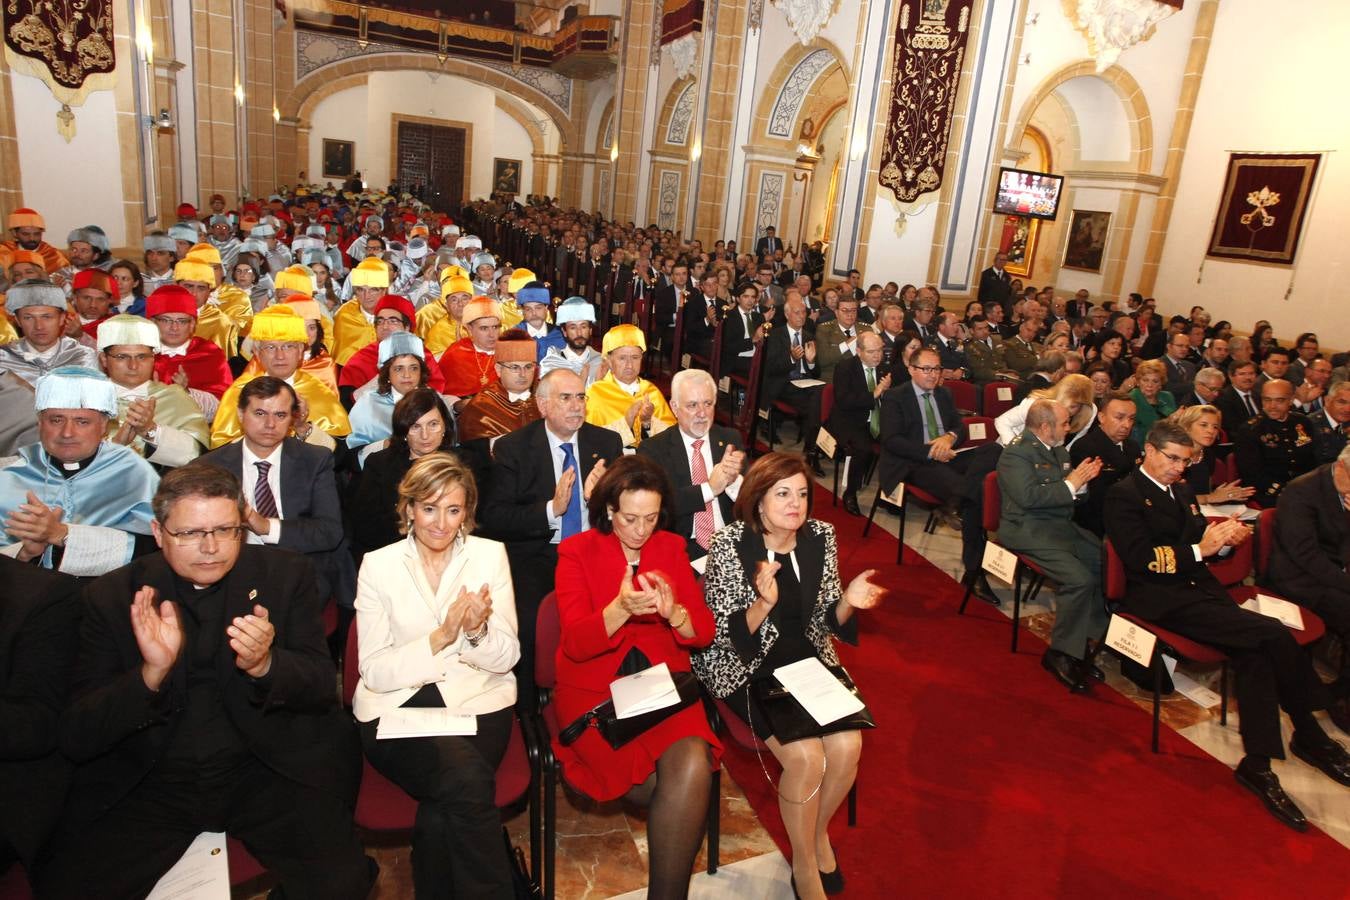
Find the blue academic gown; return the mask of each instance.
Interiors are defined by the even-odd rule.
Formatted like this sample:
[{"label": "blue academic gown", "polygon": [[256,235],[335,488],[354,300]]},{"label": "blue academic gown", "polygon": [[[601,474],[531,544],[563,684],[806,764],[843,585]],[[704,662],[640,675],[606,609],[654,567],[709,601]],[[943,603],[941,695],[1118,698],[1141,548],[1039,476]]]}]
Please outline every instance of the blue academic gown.
[{"label": "blue academic gown", "polygon": [[[537,362],[541,362],[550,348],[557,348],[560,353],[566,345],[566,339],[559,327],[548,322],[547,326],[548,332],[544,338],[535,338],[537,349]],[[527,330],[526,325],[523,321],[514,327],[519,330]]]}]

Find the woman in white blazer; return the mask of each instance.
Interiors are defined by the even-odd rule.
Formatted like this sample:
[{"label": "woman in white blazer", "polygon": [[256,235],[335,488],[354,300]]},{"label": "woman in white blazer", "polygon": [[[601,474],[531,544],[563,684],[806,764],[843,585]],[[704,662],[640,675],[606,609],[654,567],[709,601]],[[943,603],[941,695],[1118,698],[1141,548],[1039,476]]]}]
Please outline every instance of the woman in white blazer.
[{"label": "woman in white blazer", "polygon": [[[478,493],[471,471],[449,453],[434,453],[416,460],[399,485],[398,519],[407,539],[366,554],[360,571],[356,604],[360,680],[352,702],[366,754],[373,767],[419,802],[412,840],[413,881],[417,897],[510,897],[513,886],[495,804],[495,772],[509,741],[517,689],[512,670],[520,655],[513,590],[505,548],[498,542],[471,536]],[[475,718],[477,733],[466,736],[428,736],[380,740],[377,735],[380,718],[399,707],[440,707]]]}]

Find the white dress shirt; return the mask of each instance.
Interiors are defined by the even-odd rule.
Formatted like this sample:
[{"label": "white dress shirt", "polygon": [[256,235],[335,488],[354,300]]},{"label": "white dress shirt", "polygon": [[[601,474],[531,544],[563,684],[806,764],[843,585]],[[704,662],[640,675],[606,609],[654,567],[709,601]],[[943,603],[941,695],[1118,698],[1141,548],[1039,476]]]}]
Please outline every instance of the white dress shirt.
[{"label": "white dress shirt", "polygon": [[[562,476],[564,464],[564,456],[561,448],[564,443],[570,443],[573,449],[573,455],[576,465],[576,483],[581,489],[580,495],[584,504],[584,476],[582,470],[582,459],[577,434],[573,434],[568,442],[557,437],[546,425],[544,429],[548,442],[555,481],[555,486]],[[552,499],[544,501],[549,527],[555,530],[550,543],[557,545],[561,539],[562,516],[554,514]],[[590,522],[584,505],[581,514],[581,531],[589,530]]]},{"label": "white dress shirt", "polygon": [[259,471],[254,464],[261,461],[273,463],[268,472],[268,481],[277,509],[277,517],[269,519],[269,528],[266,534],[260,535],[249,532],[247,542],[251,544],[275,544],[279,541],[283,511],[280,473],[282,460],[281,445],[278,444],[269,457],[259,457],[252,452],[247,443],[241,441],[242,459],[242,474],[241,485],[244,497],[249,506],[253,508],[253,500]]}]

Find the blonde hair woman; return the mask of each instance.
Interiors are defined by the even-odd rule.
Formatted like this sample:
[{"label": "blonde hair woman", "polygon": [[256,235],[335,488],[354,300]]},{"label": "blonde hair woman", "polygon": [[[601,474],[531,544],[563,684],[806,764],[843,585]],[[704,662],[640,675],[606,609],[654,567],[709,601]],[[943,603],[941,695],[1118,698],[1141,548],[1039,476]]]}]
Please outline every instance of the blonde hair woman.
[{"label": "blonde hair woman", "polygon": [[1065,444],[1069,446],[1086,431],[1096,413],[1095,396],[1091,379],[1085,375],[1074,373],[1065,376],[1051,386],[1030,392],[1018,405],[1006,411],[995,420],[999,443],[1006,447],[1021,434],[1025,426],[1026,415],[1032,403],[1040,399],[1057,401],[1065,405],[1070,414],[1068,429],[1074,437]]},{"label": "blonde hair woman", "polygon": [[1132,437],[1143,447],[1146,435],[1155,422],[1168,417],[1178,409],[1178,403],[1171,393],[1163,389],[1167,376],[1166,367],[1159,359],[1141,361],[1136,367],[1134,377],[1136,386],[1128,393],[1136,405],[1137,415]]},{"label": "blonde hair woman", "polygon": [[1255,493],[1254,488],[1242,486],[1240,480],[1214,485],[1213,478],[1216,457],[1214,448],[1221,432],[1222,413],[1214,406],[1205,404],[1182,408],[1170,416],[1169,420],[1187,431],[1193,442],[1191,465],[1186,470],[1184,479],[1196,494],[1196,498],[1200,503],[1216,504],[1237,502],[1243,503]]},{"label": "blonde hair woman", "polygon": [[[520,655],[513,589],[504,545],[472,535],[478,492],[472,473],[453,455],[437,452],[417,459],[400,482],[396,509],[403,540],[366,554],[360,571],[356,604],[360,680],[352,702],[365,752],[373,767],[420,803],[411,845],[415,896],[511,896],[512,883],[495,800],[495,774],[510,737],[517,687],[511,671]],[[378,741],[379,718],[401,707],[441,707],[476,720],[475,733],[463,736],[430,736]]]}]

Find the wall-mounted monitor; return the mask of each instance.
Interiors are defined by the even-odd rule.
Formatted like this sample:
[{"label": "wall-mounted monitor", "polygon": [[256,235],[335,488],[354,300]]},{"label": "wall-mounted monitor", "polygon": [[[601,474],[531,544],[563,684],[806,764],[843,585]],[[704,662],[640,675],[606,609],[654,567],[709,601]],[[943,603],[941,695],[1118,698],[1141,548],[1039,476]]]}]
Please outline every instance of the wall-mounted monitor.
[{"label": "wall-mounted monitor", "polygon": [[1051,220],[1056,219],[1063,182],[1063,176],[1003,167],[1000,170],[994,212],[1000,214],[1022,216]]}]

